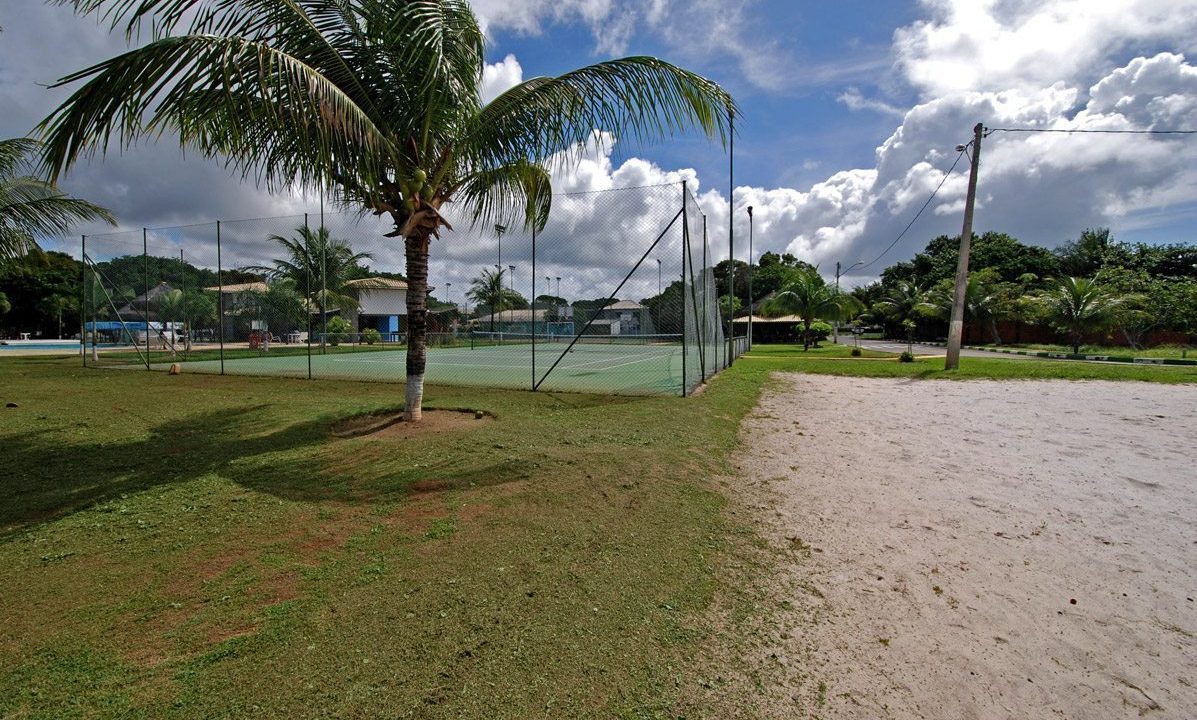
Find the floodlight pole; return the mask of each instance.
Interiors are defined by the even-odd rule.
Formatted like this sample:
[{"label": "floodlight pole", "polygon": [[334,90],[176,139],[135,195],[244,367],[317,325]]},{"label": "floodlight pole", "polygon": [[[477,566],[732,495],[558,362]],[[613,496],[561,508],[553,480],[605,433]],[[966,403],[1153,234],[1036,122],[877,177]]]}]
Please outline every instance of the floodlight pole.
[{"label": "floodlight pole", "polygon": [[501,241],[502,235],[506,232],[507,228],[505,225],[497,223],[494,227],[497,237],[497,257],[496,268],[502,268],[501,257]]},{"label": "floodlight pole", "polygon": [[733,359],[734,335],[734,249],[734,110],[730,110],[729,115],[729,219],[728,231],[729,249],[728,281],[729,315],[727,325],[727,360],[726,367],[730,367]]},{"label": "floodlight pole", "polygon": [[[508,268],[510,273],[509,278],[509,287],[514,297],[514,277],[515,265],[509,265]],[[509,314],[509,322],[514,322],[514,308],[512,307]],[[514,300],[513,296],[512,300]]]},{"label": "floodlight pole", "polygon": [[969,258],[977,183],[984,127],[982,123],[977,123],[974,128],[973,148],[969,180],[960,245],[945,363],[945,370],[958,369],[963,331],[964,304],[968,279]]},{"label": "floodlight pole", "polygon": [[749,244],[748,267],[748,298],[749,302],[748,327],[747,333],[748,341],[748,346],[751,350],[753,337],[753,310],[754,298],[752,290],[752,280],[754,272],[753,267],[753,207],[748,205],[747,210],[749,221]]}]

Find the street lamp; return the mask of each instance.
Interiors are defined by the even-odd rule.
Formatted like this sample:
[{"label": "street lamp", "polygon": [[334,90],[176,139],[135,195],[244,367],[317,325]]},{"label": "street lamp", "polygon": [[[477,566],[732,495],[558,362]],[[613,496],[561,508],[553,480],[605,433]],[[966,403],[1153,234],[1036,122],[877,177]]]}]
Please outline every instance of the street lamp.
[{"label": "street lamp", "polygon": [[[840,276],[865,263],[861,260],[841,270],[841,263],[837,260],[835,277],[836,279],[836,294],[838,299],[840,291]],[[838,339],[839,319],[837,318],[834,324],[834,335],[833,342],[838,344]]]},{"label": "street lamp", "polygon": [[749,350],[752,346],[753,336],[753,326],[754,298],[752,290],[752,278],[754,273],[753,266],[753,206],[747,206],[747,212],[749,220],[749,243],[748,266],[748,298],[749,302],[748,315],[748,328],[747,333]]}]

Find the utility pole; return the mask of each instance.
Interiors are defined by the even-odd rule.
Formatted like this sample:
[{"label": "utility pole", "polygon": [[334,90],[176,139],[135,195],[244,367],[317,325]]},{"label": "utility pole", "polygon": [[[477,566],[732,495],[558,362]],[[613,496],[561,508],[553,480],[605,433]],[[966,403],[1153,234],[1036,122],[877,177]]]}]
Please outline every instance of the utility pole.
[{"label": "utility pole", "polygon": [[753,265],[753,206],[748,206],[747,211],[749,222],[749,244],[748,267],[748,328],[747,333],[749,350],[752,346],[753,332],[754,296],[752,290],[752,280],[754,272]]},{"label": "utility pole", "polygon": [[[969,181],[959,253],[945,364],[945,370],[958,369],[963,330],[964,303],[968,278],[969,258],[977,183],[984,127],[982,123],[975,124]],[[964,147],[957,149],[964,151]]]},{"label": "utility pole", "polygon": [[[863,259],[846,268],[841,271],[841,263],[837,260],[835,277],[836,279],[836,296],[839,297],[840,291],[840,279],[843,274],[850,271],[856,267],[864,264]],[[838,317],[834,323],[834,342],[838,345],[838,332],[840,321]]]},{"label": "utility pole", "polygon": [[[838,260],[836,263],[835,277],[836,287],[836,295],[838,299],[840,291],[841,264]],[[838,340],[839,318],[837,317],[833,326],[833,343],[838,345]]]}]

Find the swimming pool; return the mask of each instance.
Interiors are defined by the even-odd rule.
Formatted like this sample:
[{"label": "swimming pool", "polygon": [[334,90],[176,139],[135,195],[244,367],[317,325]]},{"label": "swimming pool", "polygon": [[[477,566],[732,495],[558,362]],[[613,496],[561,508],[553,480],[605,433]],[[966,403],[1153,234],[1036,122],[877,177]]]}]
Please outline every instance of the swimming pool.
[{"label": "swimming pool", "polygon": [[27,350],[50,351],[69,353],[79,352],[80,343],[76,340],[48,341],[33,341],[8,340],[0,342],[0,353],[7,351],[22,351]]}]

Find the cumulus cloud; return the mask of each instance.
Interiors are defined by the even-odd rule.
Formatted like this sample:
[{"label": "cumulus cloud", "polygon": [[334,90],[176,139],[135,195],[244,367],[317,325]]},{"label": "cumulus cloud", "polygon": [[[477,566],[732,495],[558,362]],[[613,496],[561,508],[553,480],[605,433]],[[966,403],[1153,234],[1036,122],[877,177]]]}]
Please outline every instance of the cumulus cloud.
[{"label": "cumulus cloud", "polygon": [[[746,80],[757,87],[774,90],[789,86],[801,77],[805,83],[814,74],[821,77],[860,73],[859,63],[832,63],[814,68],[805,68],[801,76],[792,72],[793,64],[786,50],[758,27],[768,13],[759,12],[759,0],[567,0],[476,0],[471,4],[488,34],[501,29],[525,35],[540,35],[549,23],[578,22],[588,27],[595,40],[594,53],[605,56],[625,54],[635,33],[648,31],[668,45],[672,54],[685,61],[726,59],[735,63]],[[869,68],[875,67],[875,60],[869,60]]]},{"label": "cumulus cloud", "polygon": [[512,87],[523,81],[523,70],[517,58],[512,54],[507,54],[503,60],[497,63],[484,65],[481,92],[482,103],[488,103],[496,97]]}]

